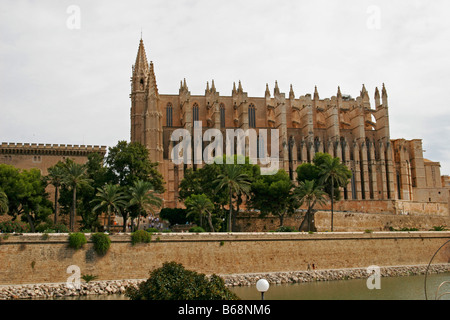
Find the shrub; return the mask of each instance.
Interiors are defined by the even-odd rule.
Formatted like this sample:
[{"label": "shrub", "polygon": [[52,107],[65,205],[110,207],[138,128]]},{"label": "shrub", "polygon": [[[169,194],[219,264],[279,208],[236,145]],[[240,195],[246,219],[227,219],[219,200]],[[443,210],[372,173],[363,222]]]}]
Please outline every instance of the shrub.
[{"label": "shrub", "polygon": [[206,275],[187,270],[180,264],[173,262],[164,263],[162,267],[151,272],[148,280],[139,284],[138,288],[128,287],[125,295],[132,300],[239,300],[239,297],[226,287],[223,280],[215,274],[208,278]]},{"label": "shrub", "polygon": [[25,233],[30,231],[30,228],[28,224],[20,221],[14,220],[15,221],[10,220],[5,222],[0,223],[0,232],[3,233]]},{"label": "shrub", "polygon": [[52,229],[53,230],[58,233],[68,233],[69,231],[68,227],[66,225],[62,224],[57,224],[53,226]]},{"label": "shrub", "polygon": [[440,225],[442,226],[433,226],[431,230],[430,228],[430,231],[447,231],[446,226],[444,225]]},{"label": "shrub", "polygon": [[83,245],[87,243],[87,240],[84,234],[79,232],[75,233],[71,233],[69,236],[69,247],[76,249],[80,249]]},{"label": "shrub", "polygon": [[131,234],[131,239],[132,245],[135,245],[137,243],[149,243],[151,240],[151,233],[148,232],[143,230],[137,230]]},{"label": "shrub", "polygon": [[63,224],[58,224],[54,225],[51,223],[41,223],[36,227],[36,231],[38,232],[45,233],[43,232],[52,233],[69,233],[69,229]]},{"label": "shrub", "polygon": [[282,226],[278,228],[275,232],[296,232],[297,230],[293,227],[286,226]]},{"label": "shrub", "polygon": [[95,275],[85,274],[86,275],[82,275],[81,277],[86,283],[90,283],[89,282],[97,279],[99,277]]},{"label": "shrub", "polygon": [[109,250],[111,241],[108,235],[100,232],[101,233],[96,233],[92,234],[91,239],[93,243],[94,247],[94,250],[100,255],[104,255]]},{"label": "shrub", "polygon": [[205,232],[205,231],[202,227],[198,226],[196,226],[191,228],[190,227],[189,232],[194,233],[198,233]]},{"label": "shrub", "polygon": [[155,232],[161,232],[156,228],[151,228],[153,227],[146,229],[145,231],[152,233]]}]

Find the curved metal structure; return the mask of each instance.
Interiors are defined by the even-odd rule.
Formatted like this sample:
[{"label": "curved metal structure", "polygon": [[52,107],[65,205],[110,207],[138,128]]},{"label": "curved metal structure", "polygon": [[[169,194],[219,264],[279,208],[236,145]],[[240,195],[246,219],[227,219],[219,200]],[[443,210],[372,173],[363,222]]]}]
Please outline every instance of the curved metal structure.
[{"label": "curved metal structure", "polygon": [[[450,240],[448,240],[435,252],[430,261],[427,267],[425,275],[424,287],[425,299],[428,300],[427,289],[427,281],[428,271],[431,264],[433,260],[440,250],[450,242]],[[450,281],[443,281],[445,282],[441,283],[436,292],[436,300],[440,299],[442,296],[446,295],[450,295],[450,292],[446,292],[438,296],[437,296],[441,287],[445,284],[448,283],[450,283]]]}]

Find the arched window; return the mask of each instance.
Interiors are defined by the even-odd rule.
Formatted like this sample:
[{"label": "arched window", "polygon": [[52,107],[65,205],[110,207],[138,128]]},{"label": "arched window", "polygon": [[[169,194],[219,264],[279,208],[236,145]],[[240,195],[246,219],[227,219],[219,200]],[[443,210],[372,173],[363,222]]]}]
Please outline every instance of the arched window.
[{"label": "arched window", "polygon": [[168,103],[166,107],[166,126],[168,127],[172,127],[173,125],[173,107],[171,103]]},{"label": "arched window", "polygon": [[256,128],[255,108],[255,107],[252,103],[251,105],[250,103],[248,111],[249,125],[250,128]]},{"label": "arched window", "polygon": [[196,102],[193,106],[193,121],[199,121],[199,107],[197,103]]},{"label": "arched window", "polygon": [[221,128],[225,128],[225,106],[222,102],[220,105],[220,122]]}]

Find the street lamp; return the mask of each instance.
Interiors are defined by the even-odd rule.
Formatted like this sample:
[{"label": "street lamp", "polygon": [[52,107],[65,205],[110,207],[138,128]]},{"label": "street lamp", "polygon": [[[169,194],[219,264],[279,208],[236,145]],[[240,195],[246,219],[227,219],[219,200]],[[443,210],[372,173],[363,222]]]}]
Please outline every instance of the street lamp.
[{"label": "street lamp", "polygon": [[268,281],[264,279],[257,280],[256,287],[259,292],[261,292],[261,300],[264,300],[264,293],[268,291],[269,287],[270,286]]}]

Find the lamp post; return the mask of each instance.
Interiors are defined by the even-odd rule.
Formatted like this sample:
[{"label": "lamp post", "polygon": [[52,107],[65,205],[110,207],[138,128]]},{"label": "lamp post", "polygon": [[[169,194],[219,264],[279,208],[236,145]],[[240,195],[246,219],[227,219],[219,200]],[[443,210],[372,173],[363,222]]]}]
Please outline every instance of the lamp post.
[{"label": "lamp post", "polygon": [[261,300],[264,300],[264,293],[268,291],[269,287],[270,286],[268,281],[264,279],[257,280],[256,287],[259,292],[261,292]]}]

